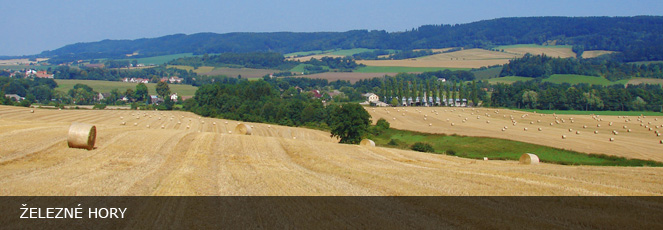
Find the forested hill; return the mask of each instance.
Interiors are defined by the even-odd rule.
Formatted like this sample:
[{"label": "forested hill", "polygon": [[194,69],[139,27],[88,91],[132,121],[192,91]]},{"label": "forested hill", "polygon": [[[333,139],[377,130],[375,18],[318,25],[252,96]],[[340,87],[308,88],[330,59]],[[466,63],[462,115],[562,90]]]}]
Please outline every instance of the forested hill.
[{"label": "forested hill", "polygon": [[98,42],[73,44],[51,51],[44,51],[39,56],[50,57],[86,59],[91,58],[120,58],[137,51],[141,57],[180,53],[197,53],[252,52],[265,51],[286,53],[300,51],[358,48],[391,49],[406,50],[428,48],[462,47],[471,48],[489,48],[499,45],[526,44],[543,44],[550,41],[555,41],[557,45],[573,45],[576,52],[587,50],[602,50],[621,51],[624,61],[640,61],[663,60],[663,16],[638,16],[636,17],[546,17],[504,18],[457,25],[427,25],[404,32],[394,32],[358,30],[343,32],[326,32],[304,33],[283,32],[273,33],[229,33],[225,34],[203,33],[189,35],[179,34],[147,39],[127,40],[106,40]]}]

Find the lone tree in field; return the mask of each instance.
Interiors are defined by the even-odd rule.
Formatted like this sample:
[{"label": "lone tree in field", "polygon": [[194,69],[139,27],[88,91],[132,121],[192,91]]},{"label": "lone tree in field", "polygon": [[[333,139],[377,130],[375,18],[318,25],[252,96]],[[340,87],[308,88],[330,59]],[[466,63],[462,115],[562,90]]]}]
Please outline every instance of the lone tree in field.
[{"label": "lone tree in field", "polygon": [[165,98],[169,96],[171,92],[169,88],[169,85],[165,82],[160,81],[156,86],[156,91],[158,95],[165,99]]},{"label": "lone tree in field", "polygon": [[147,86],[143,83],[139,83],[136,87],[135,96],[138,101],[148,100],[150,99],[149,92]]},{"label": "lone tree in field", "polygon": [[336,106],[331,109],[329,121],[332,137],[340,137],[340,143],[358,144],[361,141],[363,137],[368,131],[369,126],[371,122],[370,118],[371,118],[370,114],[359,104],[345,104],[341,106]]}]

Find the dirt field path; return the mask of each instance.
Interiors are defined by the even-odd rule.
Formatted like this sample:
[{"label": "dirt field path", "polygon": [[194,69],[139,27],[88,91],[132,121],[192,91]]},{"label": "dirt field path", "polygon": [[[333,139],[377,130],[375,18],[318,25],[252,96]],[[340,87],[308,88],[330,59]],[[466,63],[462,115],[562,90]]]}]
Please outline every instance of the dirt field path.
[{"label": "dirt field path", "polygon": [[[584,167],[543,164],[534,166],[520,165],[513,161],[481,161],[395,149],[339,144],[323,131],[251,123],[255,131],[252,136],[228,134],[237,122],[218,119],[200,118],[193,114],[184,112],[51,110],[37,109],[32,113],[26,108],[0,106],[0,195],[240,195],[503,195],[663,195],[663,168]],[[68,149],[66,142],[68,127],[73,120],[97,124],[98,136],[95,150]],[[394,127],[418,124],[412,121],[400,123],[390,121]],[[469,128],[459,124],[449,131],[460,132]],[[515,116],[519,114],[504,111],[490,117],[501,117],[502,113]],[[576,115],[576,124],[584,119]],[[518,131],[510,127],[509,133]],[[441,124],[446,122],[443,118],[439,118]],[[647,157],[654,153],[642,153]],[[409,111],[414,116],[420,113]]]}]

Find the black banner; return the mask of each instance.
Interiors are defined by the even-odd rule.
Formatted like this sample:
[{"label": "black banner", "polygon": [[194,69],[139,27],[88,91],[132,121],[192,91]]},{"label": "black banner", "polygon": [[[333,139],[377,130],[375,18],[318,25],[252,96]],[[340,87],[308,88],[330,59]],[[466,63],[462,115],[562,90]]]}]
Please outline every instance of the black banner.
[{"label": "black banner", "polygon": [[0,197],[0,228],[5,229],[201,229],[253,229],[257,228],[278,229],[404,229],[443,228],[503,229],[512,228],[545,229],[595,228],[608,229],[663,229],[663,197]]}]

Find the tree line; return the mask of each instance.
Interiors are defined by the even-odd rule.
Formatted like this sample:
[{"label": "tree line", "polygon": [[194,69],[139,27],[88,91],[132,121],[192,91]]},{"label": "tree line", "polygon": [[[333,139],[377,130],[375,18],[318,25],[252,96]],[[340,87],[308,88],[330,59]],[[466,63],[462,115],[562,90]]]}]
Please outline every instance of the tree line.
[{"label": "tree line", "polygon": [[[289,70],[302,63],[309,65],[304,68],[309,72],[317,73],[332,70],[342,72],[349,72],[363,65],[356,64],[355,60],[349,57],[323,57],[320,59],[313,58],[306,62],[302,62],[291,60],[287,60],[281,53],[267,52],[252,52],[250,53],[224,53],[211,55],[207,54],[200,56],[178,58],[167,63],[170,65],[182,65],[191,66],[195,68],[203,66],[223,67],[244,68],[269,69],[274,69],[289,72]],[[281,75],[289,75],[287,74],[278,74]]]},{"label": "tree line", "polygon": [[563,58],[555,58],[544,55],[537,55],[526,54],[522,58],[518,58],[511,61],[503,66],[500,76],[517,76],[535,78],[543,78],[548,77],[554,74],[573,74],[604,77],[611,81],[615,81],[634,77],[651,78],[663,78],[663,63],[653,63],[643,64],[625,63],[615,60],[614,56],[606,55],[597,58],[587,59]]},{"label": "tree line", "polygon": [[284,32],[270,33],[231,33],[225,34],[203,33],[188,35],[180,34],[148,39],[126,40],[106,40],[97,42],[72,44],[52,51],[44,51],[37,57],[51,57],[50,63],[56,64],[76,60],[101,58],[122,59],[139,48],[142,52],[134,58],[184,53],[204,54],[209,53],[235,53],[268,52],[288,53],[302,51],[361,48],[395,50],[433,49],[456,47],[489,49],[502,45],[527,44],[545,44],[572,45],[575,52],[579,54],[586,50],[604,50],[619,51],[619,55],[625,62],[663,60],[663,16],[637,16],[635,17],[538,17],[504,18],[452,25],[426,25],[403,32],[387,32],[383,30],[355,30],[344,32],[325,32],[303,33]]},{"label": "tree line", "polygon": [[500,83],[492,87],[492,94],[490,98],[490,106],[497,107],[557,110],[616,111],[662,111],[663,101],[663,88],[659,85],[639,84],[641,85],[615,85],[607,87],[598,85],[590,85],[585,83],[576,85],[564,84],[541,83],[538,79],[533,81],[519,82],[509,85]]}]

